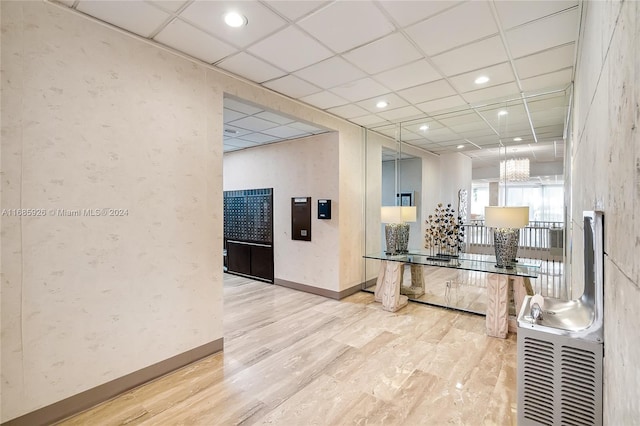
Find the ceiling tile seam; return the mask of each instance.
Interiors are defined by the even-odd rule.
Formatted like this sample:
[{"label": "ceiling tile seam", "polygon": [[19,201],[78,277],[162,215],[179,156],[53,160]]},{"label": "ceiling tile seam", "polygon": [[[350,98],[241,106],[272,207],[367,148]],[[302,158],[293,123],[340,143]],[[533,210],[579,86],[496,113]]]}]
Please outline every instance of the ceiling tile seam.
[{"label": "ceiling tile seam", "polygon": [[[561,10],[556,11],[547,15],[542,16],[526,22],[524,22],[513,27],[506,29],[507,32],[522,28],[546,19],[566,13],[579,8],[583,0],[578,0],[578,4]],[[491,0],[492,6],[496,0]]]},{"label": "ceiling tile seam", "polygon": [[[283,73],[284,75],[279,76],[268,79],[261,82],[254,82],[254,83],[262,85],[266,83],[274,81],[292,74],[276,65],[249,52],[245,50],[240,50],[230,54],[218,60],[211,64],[217,68],[223,69],[220,65],[223,61],[228,60],[243,53],[257,60],[265,63],[275,68]],[[317,87],[315,84],[309,83],[310,84]]]},{"label": "ceiling tile seam", "polygon": [[157,9],[169,14],[169,17],[153,31],[146,37],[152,39],[157,36],[157,35],[177,18],[188,6],[192,4],[194,0],[188,0],[181,6],[175,11],[170,12],[160,7],[155,3],[149,2],[145,2],[148,4]]},{"label": "ceiling tile seam", "polygon": [[583,1],[579,0],[578,7],[579,7],[578,12],[578,24],[576,29],[574,51],[573,69],[571,78],[572,82],[575,81],[575,77],[576,69],[578,61],[578,52],[579,44],[581,39],[580,34],[582,30],[582,25],[584,12]]}]

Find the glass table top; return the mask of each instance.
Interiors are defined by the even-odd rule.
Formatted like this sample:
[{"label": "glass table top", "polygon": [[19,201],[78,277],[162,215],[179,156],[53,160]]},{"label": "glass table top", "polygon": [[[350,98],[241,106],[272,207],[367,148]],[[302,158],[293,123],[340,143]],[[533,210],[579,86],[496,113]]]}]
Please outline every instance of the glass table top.
[{"label": "glass table top", "polygon": [[455,258],[437,256],[426,250],[411,250],[407,253],[394,255],[389,255],[384,252],[380,252],[363,255],[364,258],[399,262],[418,265],[432,266],[490,273],[523,277],[532,278],[537,278],[539,273],[540,264],[519,262],[509,269],[496,267],[496,263],[495,256],[487,255],[462,253],[459,257]]}]

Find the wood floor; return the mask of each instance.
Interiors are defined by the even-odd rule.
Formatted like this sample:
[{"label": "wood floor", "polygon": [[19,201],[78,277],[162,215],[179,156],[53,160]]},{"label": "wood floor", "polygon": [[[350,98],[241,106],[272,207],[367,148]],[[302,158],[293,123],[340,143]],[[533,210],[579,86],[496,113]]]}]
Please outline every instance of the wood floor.
[{"label": "wood floor", "polygon": [[385,312],[369,293],[359,292],[340,302],[277,286],[225,275],[224,351],[204,359],[61,423],[65,425],[236,425],[432,425],[449,424],[472,425],[514,425],[516,421],[516,341],[513,335],[504,340],[485,336],[484,317],[412,303],[396,313]]}]

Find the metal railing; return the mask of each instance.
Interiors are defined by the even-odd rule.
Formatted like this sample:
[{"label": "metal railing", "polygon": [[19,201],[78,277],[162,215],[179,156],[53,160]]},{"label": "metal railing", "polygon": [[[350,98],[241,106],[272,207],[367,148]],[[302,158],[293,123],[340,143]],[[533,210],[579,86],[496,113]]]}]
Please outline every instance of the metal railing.
[{"label": "metal railing", "polygon": [[[564,222],[538,221],[532,221],[529,226],[520,229],[518,257],[546,260],[562,261],[563,257],[564,231]],[[485,227],[483,221],[475,220],[464,225],[465,235],[465,248],[468,253],[488,254],[492,254],[494,249],[493,229]]]}]

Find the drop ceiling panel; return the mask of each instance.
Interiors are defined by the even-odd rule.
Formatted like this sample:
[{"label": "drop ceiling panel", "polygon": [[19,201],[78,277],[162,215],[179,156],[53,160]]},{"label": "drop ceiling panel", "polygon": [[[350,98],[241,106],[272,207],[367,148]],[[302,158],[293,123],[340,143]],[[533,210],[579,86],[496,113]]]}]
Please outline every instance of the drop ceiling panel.
[{"label": "drop ceiling panel", "polygon": [[255,132],[259,132],[276,127],[279,125],[276,123],[253,116],[248,116],[238,120],[233,121],[232,124],[237,127]]},{"label": "drop ceiling panel", "polygon": [[[387,110],[392,109],[403,107],[409,105],[406,101],[395,94],[391,93],[384,93],[386,94],[373,98],[364,100],[357,103],[357,105],[363,108],[372,113],[378,114]],[[384,100],[388,103],[388,107],[382,109],[377,107],[376,104],[380,100]]]},{"label": "drop ceiling panel", "polygon": [[308,81],[324,89],[328,89],[340,85],[366,77],[366,74],[354,66],[338,56],[335,56],[328,59],[305,68],[294,73],[295,75]]},{"label": "drop ceiling panel", "polygon": [[316,93],[300,98],[301,101],[317,107],[321,109],[325,109],[338,106],[347,104],[348,101],[330,92],[326,91]]},{"label": "drop ceiling panel", "polygon": [[279,13],[292,21],[294,21],[308,14],[324,5],[330,3],[327,1],[311,1],[313,0],[297,1],[286,0],[278,1],[272,1],[266,1],[267,5],[275,9]]},{"label": "drop ceiling panel", "polygon": [[80,1],[77,6],[77,10],[124,29],[145,37],[149,36],[162,24],[171,16],[167,13],[147,3],[141,2],[91,1]]},{"label": "drop ceiling panel", "polygon": [[357,1],[336,2],[301,20],[298,25],[322,43],[337,53],[341,53],[391,33],[395,28],[373,3]]},{"label": "drop ceiling panel", "polygon": [[494,3],[496,7],[501,24],[503,28],[508,29],[558,12],[572,7],[576,7],[578,2],[574,0],[566,1],[551,1],[530,0],[526,1],[498,1]]},{"label": "drop ceiling panel", "polygon": [[432,131],[429,131],[426,137],[431,141],[439,143],[445,142],[453,140],[460,140],[460,136],[453,132],[449,129],[445,127],[445,128],[436,129]]},{"label": "drop ceiling panel", "polygon": [[448,97],[416,104],[416,107],[429,114],[434,113],[456,107],[460,107],[466,105],[466,101],[457,95]]},{"label": "drop ceiling panel", "polygon": [[285,126],[281,126],[263,131],[263,133],[285,139],[302,137],[311,135],[310,133],[290,127]]},{"label": "drop ceiling panel", "polygon": [[[459,75],[450,79],[451,83],[459,92],[463,93],[471,91],[515,81],[515,77],[512,71],[510,63],[504,63],[488,67],[480,71],[476,71]],[[491,79],[487,83],[480,85],[476,84],[474,80],[478,77],[478,73]]]},{"label": "drop ceiling panel", "polygon": [[156,41],[186,53],[207,63],[213,63],[238,51],[234,47],[217,39],[206,33],[178,19],[175,19],[154,37]]},{"label": "drop ceiling panel", "polygon": [[228,147],[241,148],[245,148],[257,146],[258,144],[250,141],[234,138],[236,139],[228,139],[224,141],[224,143],[225,147],[230,146]]},{"label": "drop ceiling panel", "polygon": [[[424,137],[428,137],[428,132],[445,127],[440,123],[433,119],[424,118],[420,120],[415,120],[409,124],[403,123],[402,127],[404,131],[405,130],[413,132],[421,135]],[[425,125],[429,127],[426,129],[420,129]]]},{"label": "drop ceiling panel", "polygon": [[308,66],[332,56],[331,52],[319,43],[295,27],[287,27],[287,28],[272,35],[260,41],[248,49],[253,54],[271,63],[276,64],[288,72],[292,72]]},{"label": "drop ceiling panel", "polygon": [[506,32],[506,39],[513,57],[517,58],[575,41],[577,36],[578,17],[578,8],[568,11],[515,28]]},{"label": "drop ceiling panel", "polygon": [[261,133],[249,133],[251,134],[243,135],[241,139],[259,144],[267,143],[272,142],[279,140],[281,140],[279,138]]},{"label": "drop ceiling panel", "polygon": [[226,97],[224,99],[224,108],[243,113],[245,115],[251,115],[256,114],[263,111],[263,109],[235,99]]},{"label": "drop ceiling panel", "polygon": [[423,20],[436,14],[460,4],[462,2],[448,1],[440,1],[432,0],[428,1],[400,0],[393,0],[389,1],[381,1],[380,4],[393,18],[402,28],[419,21]]},{"label": "drop ceiling panel", "polygon": [[240,76],[259,83],[285,75],[285,72],[251,55],[244,52],[240,52],[217,63],[216,66]]},{"label": "drop ceiling panel", "polygon": [[461,96],[468,102],[474,104],[480,104],[486,102],[487,100],[496,101],[503,99],[519,98],[519,91],[518,87],[514,82],[500,85],[465,93]]},{"label": "drop ceiling panel", "polygon": [[420,110],[412,106],[407,106],[399,108],[387,110],[379,112],[378,115],[390,121],[401,121],[406,119],[418,116],[423,115]]},{"label": "drop ceiling panel", "polygon": [[499,36],[495,36],[481,41],[475,42],[470,44],[433,57],[432,59],[436,66],[447,76],[452,76],[475,70],[480,70],[488,66],[509,61],[503,44]]},{"label": "drop ceiling panel", "polygon": [[533,92],[552,89],[564,89],[571,83],[572,73],[572,68],[566,68],[566,69],[546,74],[540,75],[527,79],[521,80],[522,87],[525,92]]},{"label": "drop ceiling panel", "polygon": [[[219,38],[239,47],[245,47],[261,39],[285,25],[285,21],[265,6],[256,1],[244,1],[240,2],[219,0],[213,1],[199,1],[195,0],[181,12],[180,17],[194,24]],[[237,29],[224,24],[224,14],[232,10],[236,11],[247,18],[248,24]]]},{"label": "drop ceiling panel", "polygon": [[[429,55],[433,55],[499,32],[495,23],[488,2],[479,0],[461,4],[406,29],[407,32],[418,45]],[[443,38],[443,34],[448,35]]]},{"label": "drop ceiling panel", "polygon": [[343,54],[345,58],[358,67],[370,74],[374,74],[412,62],[423,57],[407,39],[400,33],[395,33]]},{"label": "drop ceiling panel", "polygon": [[[171,13],[177,12],[187,1],[183,0],[148,0],[148,2]],[[73,4],[73,1],[69,2]]]},{"label": "drop ceiling panel", "polygon": [[294,122],[289,125],[289,127],[307,132],[307,133],[316,134],[325,133],[326,131],[327,130],[323,129],[305,123],[299,122]]},{"label": "drop ceiling panel", "polygon": [[387,121],[376,115],[367,115],[369,116],[358,117],[349,120],[356,124],[370,128],[386,123]]},{"label": "drop ceiling panel", "polygon": [[450,96],[455,95],[455,91],[446,80],[442,79],[437,81],[412,87],[398,92],[403,98],[412,103],[419,103]]},{"label": "drop ceiling panel", "polygon": [[327,111],[334,114],[347,119],[369,115],[369,111],[357,105],[351,104],[346,105],[328,109]]},{"label": "drop ceiling panel", "polygon": [[321,91],[321,89],[293,75],[287,75],[281,78],[264,83],[266,87],[294,98],[298,98],[313,94]]},{"label": "drop ceiling panel", "polygon": [[294,123],[295,120],[285,116],[267,111],[263,111],[254,115],[257,117],[281,125]]},{"label": "drop ceiling panel", "polygon": [[224,108],[223,111],[223,121],[226,123],[239,119],[245,116],[246,114],[226,108]]},{"label": "drop ceiling panel", "polygon": [[333,88],[330,91],[341,97],[349,100],[355,102],[374,96],[378,96],[390,92],[387,88],[378,83],[369,77],[362,79]]},{"label": "drop ceiling panel", "polygon": [[562,46],[515,60],[515,64],[518,75],[520,79],[524,79],[573,66],[574,60],[575,42]]},{"label": "drop ceiling panel", "polygon": [[375,79],[391,89],[396,91],[405,88],[440,79],[441,75],[425,60],[421,60],[375,75]]}]

